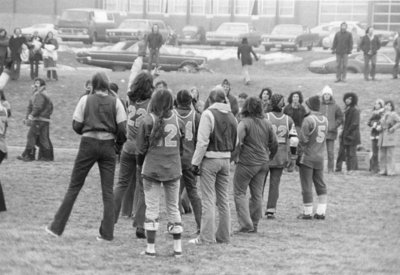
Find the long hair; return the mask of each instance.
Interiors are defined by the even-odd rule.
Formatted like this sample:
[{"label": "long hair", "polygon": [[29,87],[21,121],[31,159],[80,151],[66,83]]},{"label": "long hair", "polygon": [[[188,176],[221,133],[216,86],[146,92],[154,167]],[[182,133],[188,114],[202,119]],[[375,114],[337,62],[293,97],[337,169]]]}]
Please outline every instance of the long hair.
[{"label": "long hair", "polygon": [[259,95],[259,98],[262,99],[263,94],[266,90],[269,96],[269,100],[270,99],[272,95],[272,91],[271,88],[267,87],[266,87],[262,89]]},{"label": "long hair", "polygon": [[256,97],[250,97],[246,99],[243,105],[241,113],[244,117],[259,118],[263,118],[263,111],[262,104],[260,99]]},{"label": "long hair", "polygon": [[300,91],[293,91],[295,92],[291,92],[288,98],[288,103],[291,104],[292,104],[293,100],[293,95],[298,94],[299,98],[299,104],[302,104],[304,99],[303,96],[302,92]]},{"label": "long hair", "polygon": [[153,78],[150,73],[149,73],[145,71],[141,71],[135,78],[132,83],[127,94],[131,102],[135,102],[139,100],[145,100],[151,98],[154,89],[153,82]]},{"label": "long hair", "polygon": [[165,124],[164,118],[166,118],[170,116],[173,109],[173,105],[174,99],[172,93],[166,89],[162,89],[164,90],[159,90],[154,93],[151,100],[150,107],[150,113],[153,113],[156,117],[155,124],[153,125],[153,129],[150,136],[150,147],[156,146],[159,140],[163,137]]},{"label": "long hair", "polygon": [[103,72],[98,72],[94,74],[92,78],[92,90],[95,91],[109,91],[109,79],[105,73]]}]

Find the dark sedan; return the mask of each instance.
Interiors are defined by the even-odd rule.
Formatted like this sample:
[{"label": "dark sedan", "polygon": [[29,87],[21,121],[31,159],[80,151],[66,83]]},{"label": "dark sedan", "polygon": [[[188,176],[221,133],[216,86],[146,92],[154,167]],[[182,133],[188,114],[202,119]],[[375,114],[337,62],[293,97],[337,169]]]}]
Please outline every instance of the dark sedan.
[{"label": "dark sedan", "polygon": [[200,26],[193,26],[187,25],[189,26],[185,26],[182,30],[182,34],[178,36],[178,43],[181,44],[205,44],[206,40],[206,33],[204,27]]},{"label": "dark sedan", "polygon": [[[138,50],[137,41],[122,41],[112,46],[108,46],[99,50],[85,51],[77,53],[76,59],[81,63],[99,67],[111,69],[114,71],[122,71],[131,69],[132,64],[137,57]],[[161,70],[168,71],[172,71],[181,70],[189,72],[194,72],[205,67],[206,66],[207,58],[201,56],[187,55],[183,53],[176,48],[171,48],[163,46],[160,50],[159,63]],[[144,59],[144,70],[148,63],[148,59],[147,55]]]},{"label": "dark sedan", "polygon": [[[323,74],[336,73],[336,56],[328,58],[311,62],[308,68],[311,72]],[[384,54],[378,52],[376,68],[376,73],[385,74],[392,74],[393,70],[394,62],[391,58]],[[348,62],[347,71],[353,73],[362,73],[364,68],[364,57],[362,53],[357,53],[349,55]]]}]

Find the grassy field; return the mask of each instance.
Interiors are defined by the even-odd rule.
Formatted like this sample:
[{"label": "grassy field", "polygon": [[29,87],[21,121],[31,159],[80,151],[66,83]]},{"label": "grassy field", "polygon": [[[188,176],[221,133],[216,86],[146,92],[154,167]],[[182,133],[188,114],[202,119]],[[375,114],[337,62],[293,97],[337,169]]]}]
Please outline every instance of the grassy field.
[{"label": "grassy field", "polygon": [[[397,196],[400,192],[399,177],[376,177],[365,171],[359,171],[356,175],[326,174],[329,196],[327,219],[323,221],[300,221],[295,218],[301,210],[301,190],[297,173],[283,174],[277,219],[273,221],[262,219],[258,234],[235,234],[230,245],[192,246],[187,243],[195,229],[193,215],[183,215],[185,231],[183,238],[184,258],[178,259],[172,258],[172,239],[166,232],[165,210],[161,215],[161,224],[156,245],[159,256],[155,259],[142,258],[139,254],[145,247],[145,241],[136,239],[130,220],[121,219],[115,228],[115,240],[110,243],[97,242],[95,238],[101,218],[102,208],[98,169],[92,170],[77,200],[69,222],[62,238],[55,239],[44,233],[44,226],[50,222],[66,190],[80,137],[71,130],[71,119],[74,108],[83,89],[83,83],[96,71],[80,68],[76,71],[59,71],[60,81],[47,83],[55,106],[51,127],[51,137],[56,149],[54,163],[33,162],[21,163],[15,159],[25,145],[27,129],[22,123],[30,93],[29,71],[23,71],[21,81],[10,82],[4,91],[14,110],[7,135],[10,147],[9,158],[1,166],[1,181],[5,193],[8,211],[0,214],[0,274],[168,274],[395,274],[400,271],[400,203]],[[232,93],[236,95],[242,92],[257,96],[261,88],[267,86],[287,96],[293,90],[302,90],[306,97],[320,92],[324,85],[330,85],[339,104],[343,106],[342,97],[345,92],[356,92],[360,98],[362,140],[365,147],[370,148],[369,131],[366,125],[375,98],[394,99],[396,107],[400,106],[399,81],[392,80],[386,75],[378,75],[379,82],[364,82],[362,75],[350,75],[347,84],[334,84],[334,75],[315,75],[305,69],[311,60],[327,57],[327,53],[311,52],[298,52],[304,62],[269,66],[258,62],[251,68],[252,84],[244,87],[240,74],[240,65],[237,60],[219,61],[210,61],[209,65],[216,73],[185,74],[172,72],[163,74],[159,78],[166,80],[173,91],[194,86],[200,87],[203,100],[211,87],[228,77],[232,85]],[[109,73],[110,78],[120,85],[122,98],[125,94],[128,72]],[[60,63],[71,66],[80,66],[69,53],[60,53]],[[237,227],[233,198],[231,194],[232,229]]]}]

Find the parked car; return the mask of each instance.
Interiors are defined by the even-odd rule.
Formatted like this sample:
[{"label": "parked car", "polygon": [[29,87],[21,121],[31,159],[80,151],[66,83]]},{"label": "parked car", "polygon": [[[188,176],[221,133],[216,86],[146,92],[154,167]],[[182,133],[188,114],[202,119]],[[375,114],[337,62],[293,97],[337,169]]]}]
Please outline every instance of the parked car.
[{"label": "parked car", "polygon": [[33,33],[37,31],[39,36],[43,39],[44,39],[49,32],[52,32],[55,37],[58,35],[58,31],[55,28],[54,24],[46,23],[37,23],[39,24],[35,24],[29,27],[23,28],[21,30],[23,35],[29,38],[33,35]]},{"label": "parked car", "polygon": [[315,33],[318,34],[319,38],[318,46],[322,46],[322,42],[324,38],[330,34],[332,28],[335,27],[336,27],[336,25],[332,25],[332,23],[324,23],[310,29],[311,33]]},{"label": "parked car", "polygon": [[105,29],[110,28],[114,28],[116,25],[113,14],[101,9],[86,9],[84,8],[80,9],[67,9],[62,12],[62,14],[57,23],[57,28],[59,32],[59,35],[63,41],[81,41],[87,44],[91,44],[95,41],[105,41],[106,37]]},{"label": "parked car", "polygon": [[[111,69],[114,71],[122,71],[131,69],[132,64],[137,57],[138,49],[137,41],[122,41],[110,46],[105,47],[99,50],[94,50],[78,52],[76,56],[77,61],[81,63],[99,67]],[[160,48],[159,65],[161,66],[161,70],[168,71],[185,70],[183,71],[193,72],[205,67],[207,62],[207,58],[202,56],[186,55],[181,52],[178,48],[164,46]],[[143,68],[146,68],[148,61],[148,54],[144,59],[144,64]]]},{"label": "parked car", "polygon": [[315,33],[311,33],[309,27],[296,24],[280,24],[275,26],[270,35],[262,35],[262,44],[267,52],[272,48],[279,48],[283,50],[287,48],[293,49],[295,52],[301,47],[307,47],[308,50],[311,50],[313,46],[318,44],[319,40],[319,36]]},{"label": "parked car", "polygon": [[257,31],[250,23],[234,22],[236,23],[229,22],[223,23],[218,27],[216,31],[212,32],[206,32],[206,40],[208,44],[215,45],[227,45],[236,46],[240,44],[243,37],[247,37],[249,45],[258,47],[261,42],[261,33]]},{"label": "parked car", "polygon": [[[313,61],[309,64],[308,68],[311,72],[316,73],[325,74],[336,73],[336,68],[337,64],[336,61],[336,57],[332,56],[332,57],[320,60]],[[382,74],[392,74],[393,70],[394,62],[391,58],[386,55],[382,53],[378,52],[376,68],[376,72]],[[353,73],[362,73],[364,68],[364,57],[362,53],[355,53],[350,55],[349,54],[348,62],[347,71]]]},{"label": "parked car", "polygon": [[163,37],[165,42],[168,36],[169,31],[164,21],[160,20],[136,19],[126,19],[120,24],[118,28],[108,29],[106,31],[107,41],[113,43],[126,40],[138,40],[138,33],[146,34],[144,33],[150,33],[153,25],[157,24],[159,28],[159,31]]},{"label": "parked car", "polygon": [[206,40],[206,32],[203,26],[197,26],[187,25],[189,26],[185,26],[182,30],[182,32],[178,37],[178,43],[181,44],[205,44]]}]

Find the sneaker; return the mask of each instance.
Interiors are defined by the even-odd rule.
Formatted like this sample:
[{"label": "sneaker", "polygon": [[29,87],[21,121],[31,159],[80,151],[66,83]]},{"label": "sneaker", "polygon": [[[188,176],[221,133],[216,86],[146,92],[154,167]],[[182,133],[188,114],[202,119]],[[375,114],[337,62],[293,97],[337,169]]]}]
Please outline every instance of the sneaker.
[{"label": "sneaker", "polygon": [[313,218],[312,215],[301,214],[297,216],[297,219],[310,220],[314,219]]},{"label": "sneaker", "polygon": [[317,214],[317,212],[314,216],[314,219],[321,220],[325,220],[325,215],[321,214]]},{"label": "sneaker", "polygon": [[57,238],[61,236],[59,235],[54,232],[47,226],[46,225],[45,230],[49,235],[50,235],[54,237],[58,237]]},{"label": "sneaker", "polygon": [[140,227],[137,227],[136,230],[136,237],[139,239],[146,239],[145,229]]},{"label": "sneaker", "polygon": [[188,241],[189,244],[193,244],[197,245],[201,244],[201,242],[199,238],[195,238]]},{"label": "sneaker", "polygon": [[28,162],[36,160],[33,158],[31,158],[27,156],[18,156],[17,159],[19,160],[23,160],[21,161]]},{"label": "sneaker", "polygon": [[337,79],[333,82],[338,83],[342,80],[338,79]]},{"label": "sneaker", "polygon": [[101,242],[104,241],[110,241],[112,240],[108,240],[103,237],[104,236],[99,235],[97,237],[96,235],[96,240]]},{"label": "sneaker", "polygon": [[182,255],[182,251],[178,252],[180,251],[174,251],[174,257],[176,258],[180,258],[184,255]]},{"label": "sneaker", "polygon": [[250,229],[240,228],[242,229],[236,230],[233,232],[235,234],[244,233],[248,233],[252,230]]},{"label": "sneaker", "polygon": [[147,252],[146,250],[144,251],[143,251],[139,254],[142,256],[152,257],[152,258],[156,256],[156,253],[154,252]]},{"label": "sneaker", "polygon": [[276,218],[273,212],[266,212],[265,214],[268,220],[269,219],[275,219]]}]

